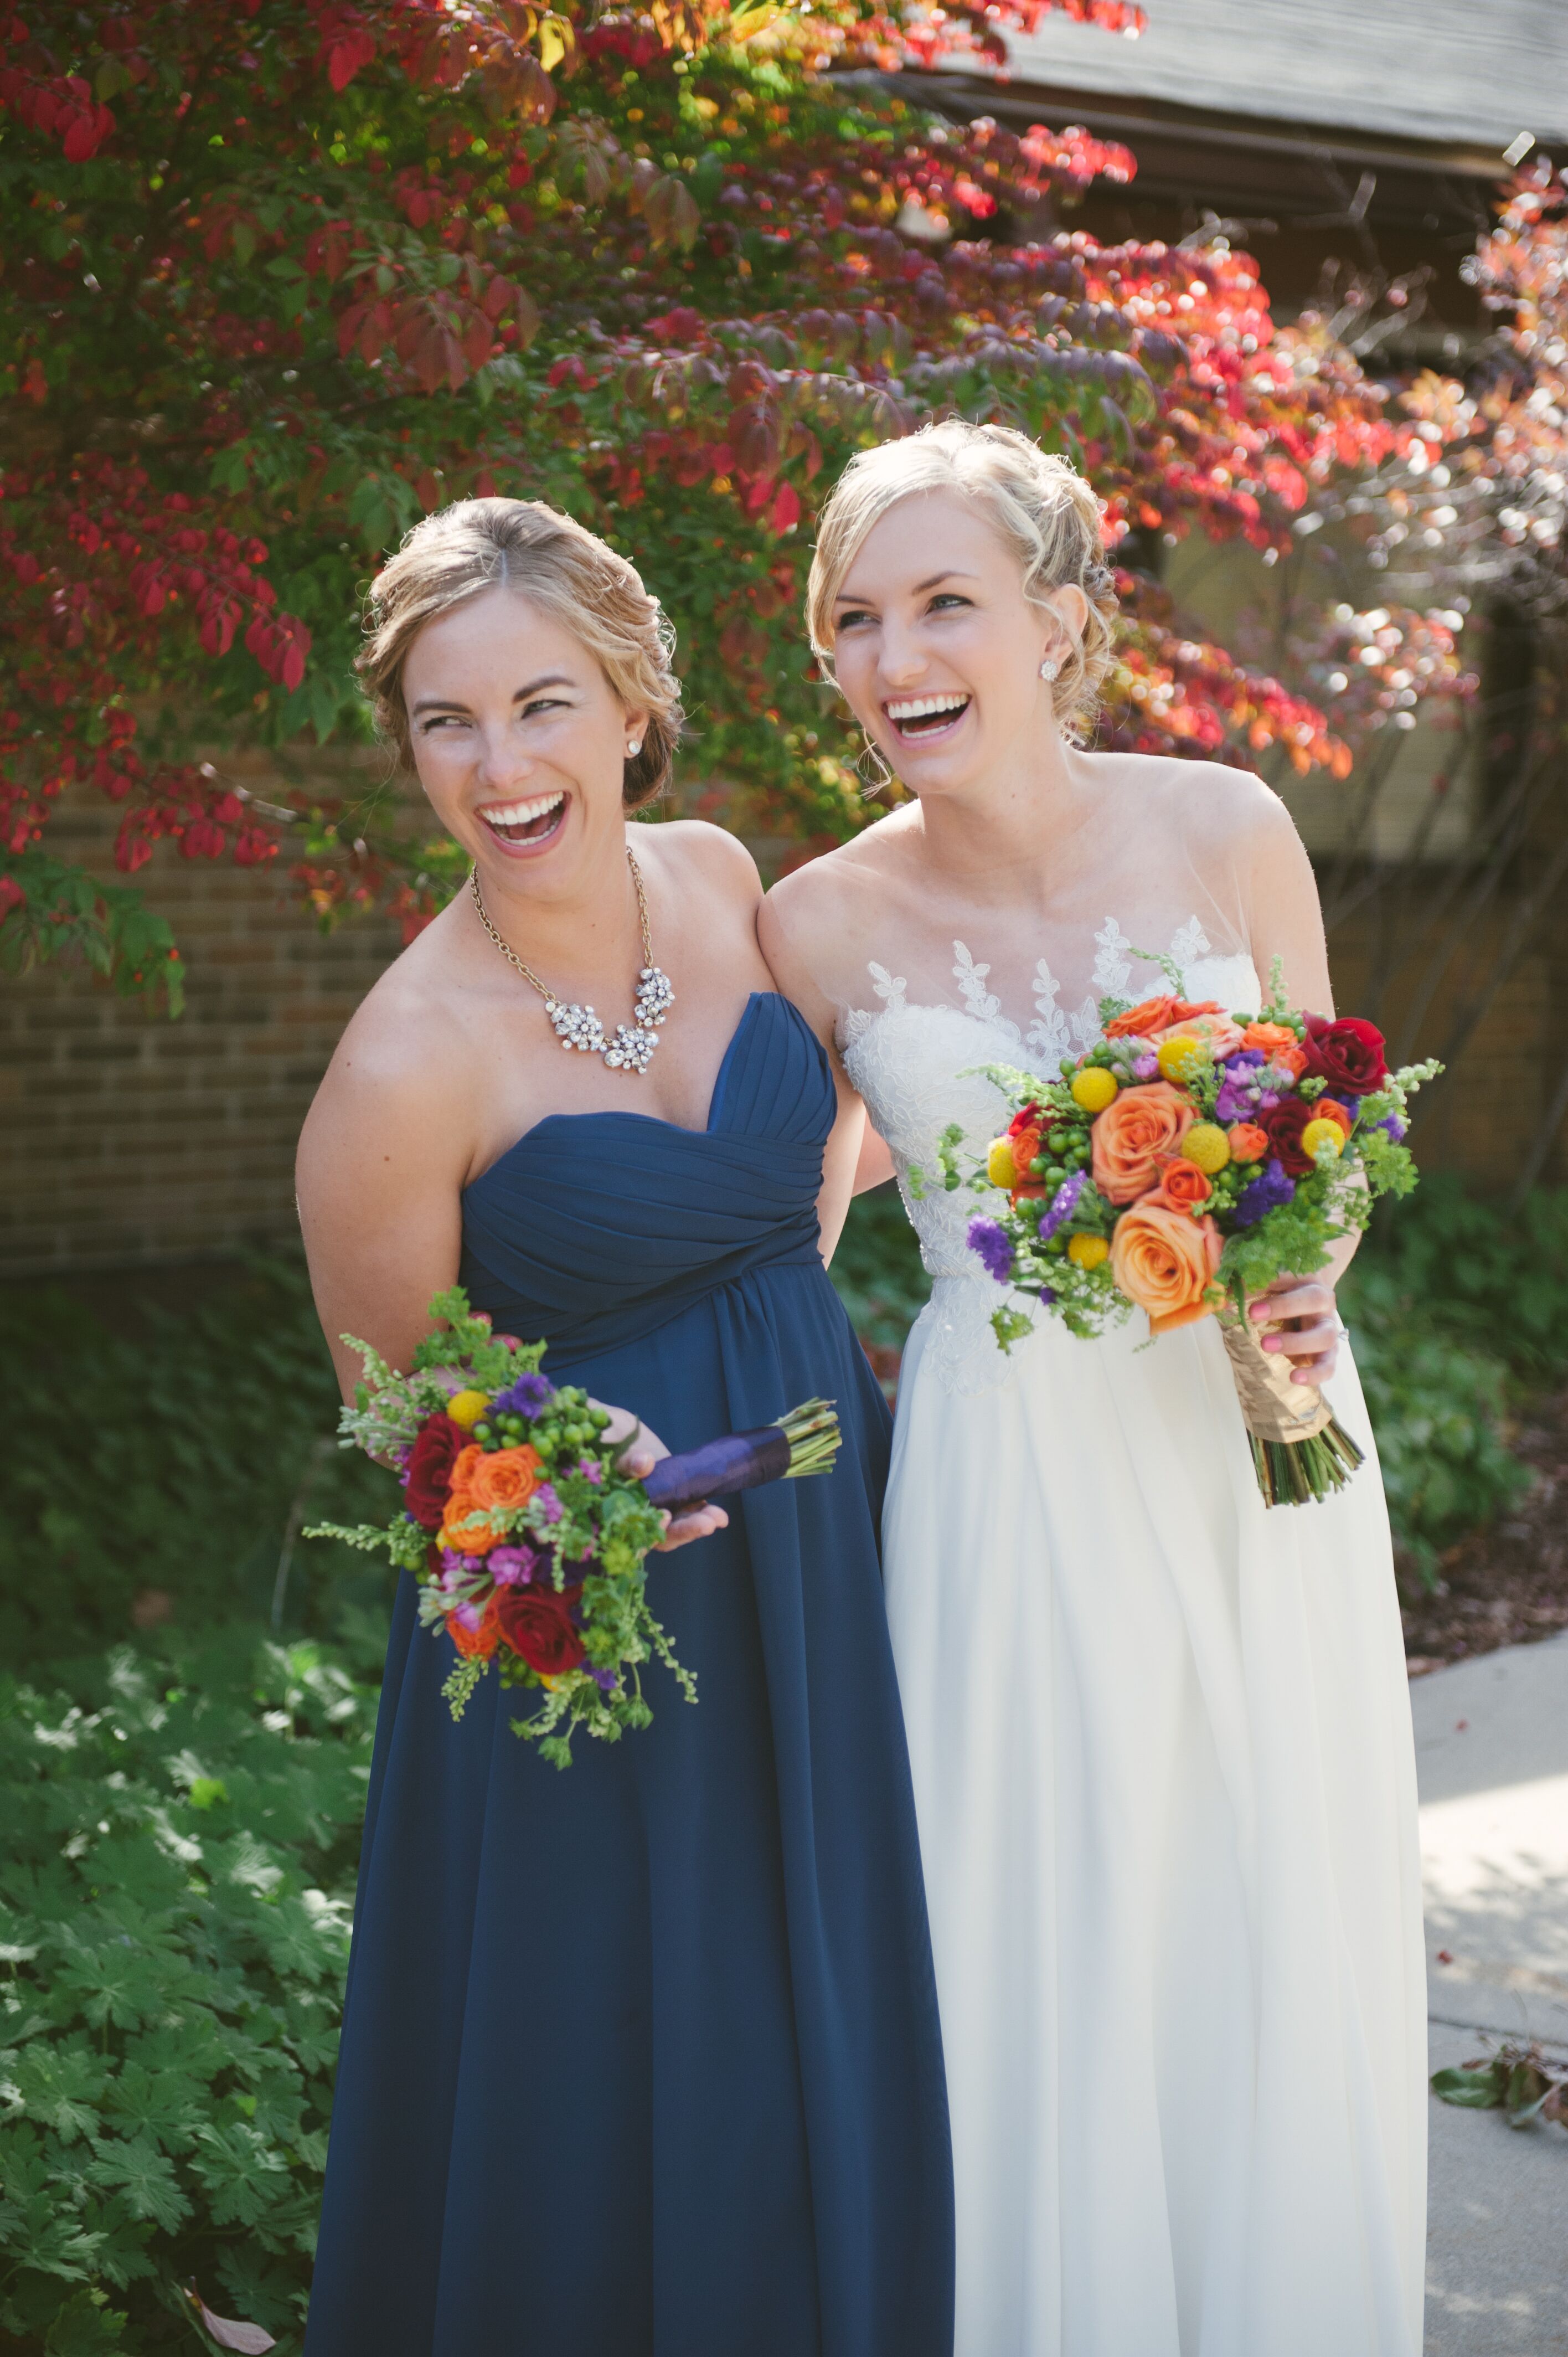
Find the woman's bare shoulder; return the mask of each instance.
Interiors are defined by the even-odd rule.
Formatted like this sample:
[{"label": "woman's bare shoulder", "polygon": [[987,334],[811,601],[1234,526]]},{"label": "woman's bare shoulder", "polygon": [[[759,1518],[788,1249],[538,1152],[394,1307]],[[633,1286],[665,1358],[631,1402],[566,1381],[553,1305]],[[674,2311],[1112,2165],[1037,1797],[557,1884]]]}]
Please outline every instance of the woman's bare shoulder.
[{"label": "woman's bare shoulder", "polygon": [[720,826],[699,820],[664,820],[653,826],[631,830],[634,849],[642,849],[645,838],[651,840],[654,855],[664,862],[672,879],[690,881],[752,911],[762,896],[762,885],[754,856],[738,836]]},{"label": "woman's bare shoulder", "polygon": [[468,1080],[477,1049],[461,1012],[461,994],[453,988],[447,911],[443,913],[403,951],[378,980],[346,1026],[317,1092],[307,1124],[379,1124],[434,1118],[455,1102]]},{"label": "woman's bare shoulder", "polygon": [[865,906],[869,892],[883,893],[902,868],[907,840],[918,822],[918,806],[900,807],[832,850],[809,860],[779,878],[768,894],[768,904],[789,926],[840,922]]},{"label": "woman's bare shoulder", "polygon": [[1282,798],[1257,773],[1219,762],[1134,753],[1079,754],[1089,784],[1125,803],[1129,819],[1156,812],[1187,842],[1208,840],[1234,846],[1294,830],[1294,823]]}]

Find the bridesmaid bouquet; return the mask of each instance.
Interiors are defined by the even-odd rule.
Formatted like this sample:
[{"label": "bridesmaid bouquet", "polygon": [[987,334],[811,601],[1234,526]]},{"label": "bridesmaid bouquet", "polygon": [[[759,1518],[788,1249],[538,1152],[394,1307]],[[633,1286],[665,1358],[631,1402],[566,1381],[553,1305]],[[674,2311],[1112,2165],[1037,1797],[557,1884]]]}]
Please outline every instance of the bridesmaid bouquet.
[{"label": "bridesmaid bouquet", "polygon": [[[1219,1318],[1262,1494],[1268,1505],[1321,1498],[1342,1486],[1362,1459],[1317,1389],[1294,1382],[1287,1361],[1263,1351],[1246,1313],[1249,1301],[1283,1275],[1308,1275],[1324,1265],[1331,1242],[1366,1224],[1377,1196],[1411,1192],[1418,1175],[1404,1140],[1408,1096],[1443,1069],[1434,1061],[1390,1072],[1381,1033],[1360,1018],[1324,1019],[1289,1007],[1276,960],[1268,1005],[1257,1019],[1180,996],[1181,974],[1162,960],[1174,991],[1135,1005],[1101,1000],[1102,1041],[1077,1059],[1064,1059],[1058,1083],[1000,1066],[984,1068],[1017,1110],[968,1182],[1005,1196],[1005,1206],[972,1220],[967,1242],[993,1278],[1051,1309],[1076,1336],[1095,1337],[1142,1308],[1155,1336],[1214,1313]],[[992,1319],[1004,1351],[1033,1329],[1033,1313],[1004,1307]],[[962,1133],[949,1129],[940,1157],[948,1187],[966,1183],[954,1158]]]},{"label": "bridesmaid bouquet", "polygon": [[370,1345],[344,1337],[363,1359],[364,1377],[339,1421],[344,1438],[400,1472],[403,1506],[387,1525],[315,1525],[306,1535],[335,1537],[364,1551],[381,1550],[417,1578],[421,1624],[448,1635],[458,1656],[443,1689],[456,1721],[493,1659],[503,1685],[542,1690],[542,1706],[510,1726],[559,1768],[569,1766],[575,1728],[607,1741],[651,1721],[638,1667],[651,1656],[670,1668],[687,1701],[696,1702],[694,1679],[678,1662],[645,1597],[645,1555],[664,1537],[665,1513],[768,1481],[831,1471],[841,1437],[832,1405],[814,1399],[774,1424],[660,1460],[642,1480],[616,1469],[628,1439],[607,1440],[610,1416],[576,1386],[555,1386],[538,1369],[547,1345],[491,1334],[489,1316],[472,1311],[460,1287],[434,1298],[429,1315],[446,1323],[416,1348],[409,1373],[398,1373]]}]

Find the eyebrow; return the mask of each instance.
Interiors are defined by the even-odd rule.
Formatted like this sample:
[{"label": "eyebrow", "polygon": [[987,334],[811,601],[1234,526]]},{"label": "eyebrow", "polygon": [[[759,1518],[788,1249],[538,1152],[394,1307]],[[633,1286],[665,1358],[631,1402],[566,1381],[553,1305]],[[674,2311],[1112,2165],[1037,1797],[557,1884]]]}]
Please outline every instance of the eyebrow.
[{"label": "eyebrow", "polygon": [[[946,568],[916,585],[913,594],[921,595],[945,580],[956,578],[978,578],[974,575],[961,568]],[[865,601],[848,590],[838,594],[835,603],[858,603]]]},{"label": "eyebrow", "polygon": [[[573,687],[577,683],[565,674],[546,674],[514,691],[512,702],[524,702],[548,686]],[[460,711],[467,708],[455,700],[431,697],[419,699],[413,708],[413,717],[432,711]]]}]

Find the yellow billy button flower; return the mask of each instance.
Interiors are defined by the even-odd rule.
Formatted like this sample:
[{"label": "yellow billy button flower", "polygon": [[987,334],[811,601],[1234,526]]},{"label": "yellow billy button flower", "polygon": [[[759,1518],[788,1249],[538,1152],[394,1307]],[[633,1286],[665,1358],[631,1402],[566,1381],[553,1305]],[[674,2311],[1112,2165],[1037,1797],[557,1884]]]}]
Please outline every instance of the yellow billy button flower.
[{"label": "yellow billy button flower", "polygon": [[466,1430],[471,1429],[485,1413],[489,1405],[489,1396],[474,1389],[465,1389],[452,1395],[447,1403],[446,1413],[454,1422]]},{"label": "yellow billy button flower", "polygon": [[1319,1117],[1307,1123],[1301,1135],[1302,1149],[1317,1160],[1326,1147],[1329,1159],[1337,1159],[1342,1153],[1346,1140],[1344,1130],[1338,1123],[1327,1117]]},{"label": "yellow billy button flower", "polygon": [[1010,1189],[1017,1184],[1017,1176],[1010,1139],[1004,1136],[993,1141],[987,1151],[987,1178],[993,1186]]},{"label": "yellow billy button flower", "polygon": [[1157,1061],[1162,1077],[1167,1082],[1178,1084],[1189,1081],[1197,1070],[1203,1043],[1196,1037],[1183,1034],[1163,1040],[1156,1050]]},{"label": "yellow billy button flower", "polygon": [[1180,1154],[1206,1175],[1213,1176],[1225,1168],[1230,1158],[1230,1146],[1226,1131],[1213,1123],[1197,1123],[1188,1130],[1180,1146]]},{"label": "yellow billy button flower", "polygon": [[1119,1083],[1113,1072],[1104,1067],[1090,1065],[1079,1071],[1070,1082],[1070,1093],[1080,1109],[1091,1116],[1102,1113],[1118,1095]]},{"label": "yellow billy button flower", "polygon": [[1097,1234],[1079,1232],[1071,1235],[1068,1242],[1067,1255],[1072,1264],[1087,1272],[1101,1265],[1109,1256],[1111,1248],[1106,1239]]}]

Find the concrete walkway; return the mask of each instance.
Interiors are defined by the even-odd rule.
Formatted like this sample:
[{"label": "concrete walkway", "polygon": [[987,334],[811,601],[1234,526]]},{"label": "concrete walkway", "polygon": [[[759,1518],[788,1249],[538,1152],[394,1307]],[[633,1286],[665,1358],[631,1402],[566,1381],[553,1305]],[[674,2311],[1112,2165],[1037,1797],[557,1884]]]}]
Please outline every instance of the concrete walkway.
[{"label": "concrete walkway", "polygon": [[[1472,2060],[1485,2051],[1481,2032],[1530,2037],[1568,2051],[1568,1635],[1533,1646],[1507,1649],[1434,1673],[1412,1684],[1422,1809],[1433,2069]],[[1503,2114],[1458,2110],[1431,2099],[1431,2168],[1426,2357],[1568,2357],[1568,2133],[1558,2127],[1510,2130]]]}]

